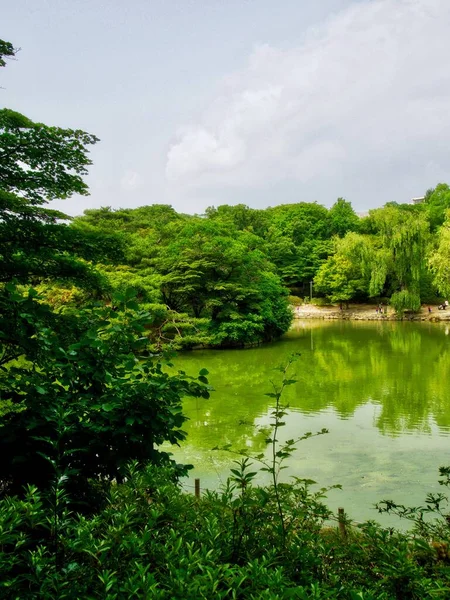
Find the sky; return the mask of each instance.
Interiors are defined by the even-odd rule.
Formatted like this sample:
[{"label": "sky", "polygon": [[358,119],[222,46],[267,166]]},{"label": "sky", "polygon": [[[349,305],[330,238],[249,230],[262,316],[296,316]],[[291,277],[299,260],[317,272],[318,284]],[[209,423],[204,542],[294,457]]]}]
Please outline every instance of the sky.
[{"label": "sky", "polygon": [[133,207],[156,203],[170,204],[179,212],[202,214],[207,206],[242,203],[254,208],[305,201],[331,206],[338,197],[346,197],[357,211],[365,211],[390,201],[407,202],[440,182],[450,182],[450,34],[450,0],[127,0],[16,0],[2,4],[0,37],[21,48],[16,61],[10,61],[0,75],[0,103],[48,125],[85,129],[102,140],[91,150],[92,165],[87,180],[92,194],[53,204],[72,216],[100,206]]}]

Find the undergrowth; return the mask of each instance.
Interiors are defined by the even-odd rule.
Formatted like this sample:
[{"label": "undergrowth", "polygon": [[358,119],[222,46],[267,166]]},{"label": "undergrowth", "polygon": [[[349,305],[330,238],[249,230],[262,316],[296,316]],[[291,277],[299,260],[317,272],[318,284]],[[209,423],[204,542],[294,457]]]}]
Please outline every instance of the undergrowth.
[{"label": "undergrowth", "polygon": [[[326,489],[314,490],[312,480],[293,479],[288,483],[280,481],[280,472],[299,442],[317,434],[308,433],[282,444],[278,443],[278,433],[288,415],[288,407],[281,403],[283,389],[292,383],[284,366],[281,384],[274,386],[270,396],[274,402],[271,434],[266,438],[269,452],[252,457],[241,452],[224,487],[197,498],[181,490],[174,468],[130,463],[122,484],[112,482],[102,485],[103,500],[94,511],[77,513],[68,491],[71,473],[58,472],[51,490],[43,491],[30,484],[22,497],[8,495],[0,501],[0,599],[96,599],[115,600],[132,598],[162,600],[235,599],[328,599],[369,600],[450,598],[450,560],[448,550],[450,527],[445,494],[429,495],[424,506],[408,508],[387,500],[379,504],[379,511],[394,512],[413,521],[413,529],[408,533],[383,528],[374,521],[346,529],[346,535],[329,525],[330,512],[325,504]],[[271,475],[271,484],[263,487],[254,485],[255,464]],[[441,485],[449,486],[450,469],[441,467]]]}]

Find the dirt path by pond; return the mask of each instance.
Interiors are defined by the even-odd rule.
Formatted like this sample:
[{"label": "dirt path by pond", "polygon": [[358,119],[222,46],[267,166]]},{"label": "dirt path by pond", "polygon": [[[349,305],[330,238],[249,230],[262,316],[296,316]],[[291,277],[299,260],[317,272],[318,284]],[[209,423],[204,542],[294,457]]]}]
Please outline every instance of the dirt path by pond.
[{"label": "dirt path by pond", "polygon": [[388,306],[383,306],[383,313],[377,312],[375,305],[359,304],[350,304],[349,308],[340,309],[338,305],[326,306],[320,307],[309,304],[294,306],[294,318],[299,319],[327,319],[350,320],[387,320],[434,321],[450,321],[450,307],[445,310],[438,310],[438,306],[431,305],[431,314],[428,309],[428,305],[423,306],[418,313],[410,314],[406,314],[402,317],[398,316],[392,308]]}]

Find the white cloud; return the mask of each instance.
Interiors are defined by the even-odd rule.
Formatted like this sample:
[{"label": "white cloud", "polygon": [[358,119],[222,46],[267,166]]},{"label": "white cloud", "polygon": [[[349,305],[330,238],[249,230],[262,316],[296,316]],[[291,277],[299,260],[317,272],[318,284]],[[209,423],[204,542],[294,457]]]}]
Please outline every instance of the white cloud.
[{"label": "white cloud", "polygon": [[341,183],[364,172],[370,186],[370,172],[374,172],[378,181],[396,165],[398,177],[407,176],[407,169],[423,168],[424,178],[430,171],[430,163],[436,172],[448,171],[446,143],[450,136],[450,72],[447,64],[450,53],[450,0],[373,0],[357,3],[331,18],[320,27],[308,32],[301,45],[288,49],[279,49],[264,45],[255,48],[244,69],[225,77],[216,98],[198,122],[180,130],[167,154],[166,177],[174,188],[212,189],[226,186],[260,188],[273,183],[289,180],[302,184],[335,174]]}]

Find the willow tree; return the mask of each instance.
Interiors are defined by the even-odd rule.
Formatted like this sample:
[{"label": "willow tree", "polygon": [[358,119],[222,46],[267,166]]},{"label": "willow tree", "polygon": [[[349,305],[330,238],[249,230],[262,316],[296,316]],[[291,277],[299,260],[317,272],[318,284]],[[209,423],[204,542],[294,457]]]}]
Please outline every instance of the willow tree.
[{"label": "willow tree", "polygon": [[376,295],[382,292],[387,283],[392,293],[390,300],[391,304],[398,313],[404,310],[419,310],[421,304],[420,289],[421,279],[426,269],[426,251],[429,240],[429,224],[423,215],[408,213],[392,206],[371,211],[371,217],[377,230],[380,247],[379,251],[375,256],[374,268],[378,277],[372,277],[370,295]]},{"label": "willow tree", "polygon": [[429,263],[430,268],[433,274],[433,283],[442,295],[446,297],[450,296],[450,210],[449,210],[445,221],[439,231],[436,249],[430,254]]},{"label": "willow tree", "polygon": [[448,209],[450,209],[450,188],[448,184],[440,183],[433,189],[428,190],[425,196],[425,200],[422,206],[427,211],[430,224],[431,231],[434,232],[444,223]]}]

